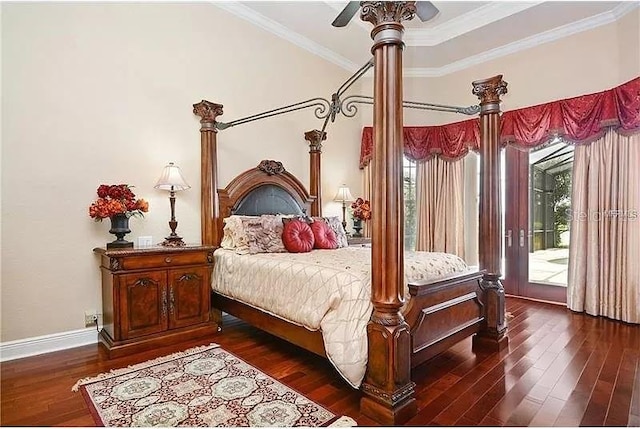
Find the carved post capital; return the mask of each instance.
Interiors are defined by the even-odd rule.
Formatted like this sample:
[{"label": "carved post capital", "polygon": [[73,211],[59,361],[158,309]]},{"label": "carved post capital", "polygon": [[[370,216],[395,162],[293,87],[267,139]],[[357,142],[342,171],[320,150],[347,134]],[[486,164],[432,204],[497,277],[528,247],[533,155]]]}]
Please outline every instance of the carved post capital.
[{"label": "carved post capital", "polygon": [[216,119],[219,116],[223,114],[223,105],[214,103],[204,100],[193,105],[193,113],[201,117],[200,124],[201,122],[201,131],[217,131],[215,127]]},{"label": "carved post capital", "polygon": [[371,53],[375,53],[376,49],[382,45],[394,44],[403,47],[404,45],[402,38],[404,32],[404,28],[401,22],[405,20],[410,20],[415,16],[416,10],[415,1],[401,1],[397,2],[385,1],[364,1],[360,3],[362,7],[361,14],[361,19],[369,22],[374,25],[371,35],[374,42]]},{"label": "carved post capital", "polygon": [[416,10],[415,1],[361,1],[361,20],[370,22],[375,26],[388,23],[399,23],[404,20],[411,20],[415,16]]},{"label": "carved post capital", "polygon": [[480,114],[492,113],[496,113],[500,112],[500,95],[503,95],[507,93],[507,82],[502,80],[502,75],[498,75],[490,78],[472,82],[473,89],[472,93],[477,96],[480,100],[481,111]]},{"label": "carved post capital", "polygon": [[322,146],[322,141],[326,140],[326,133],[319,130],[312,130],[304,133],[305,140],[309,142],[310,152],[321,152]]}]

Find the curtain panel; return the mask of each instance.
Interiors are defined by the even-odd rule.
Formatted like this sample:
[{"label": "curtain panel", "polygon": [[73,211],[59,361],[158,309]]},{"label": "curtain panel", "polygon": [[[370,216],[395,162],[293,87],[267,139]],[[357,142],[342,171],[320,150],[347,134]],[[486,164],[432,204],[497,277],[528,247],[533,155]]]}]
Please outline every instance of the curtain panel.
[{"label": "curtain panel", "polygon": [[[589,143],[602,137],[608,128],[616,129],[620,135],[629,135],[640,132],[640,76],[613,89],[601,92],[510,111],[503,113],[501,121],[501,141],[502,145],[511,144],[523,148],[533,148],[546,142],[556,135],[576,143]],[[469,150],[477,150],[479,146],[479,118],[438,126],[412,127],[404,127],[405,153],[407,157],[416,161],[425,161],[436,155],[447,160],[456,160],[465,156]],[[371,160],[373,149],[373,136],[372,127],[364,127],[361,142],[360,168],[364,168]]]},{"label": "curtain panel", "polygon": [[571,200],[572,213],[567,296],[567,304],[570,309],[596,316],[600,315],[631,323],[640,323],[640,134],[628,137],[609,130],[605,136],[589,145],[576,146]]},{"label": "curtain panel", "polygon": [[420,251],[453,253],[464,259],[464,178],[464,158],[450,163],[437,157],[426,161],[417,163],[416,193],[416,246],[415,250]]}]

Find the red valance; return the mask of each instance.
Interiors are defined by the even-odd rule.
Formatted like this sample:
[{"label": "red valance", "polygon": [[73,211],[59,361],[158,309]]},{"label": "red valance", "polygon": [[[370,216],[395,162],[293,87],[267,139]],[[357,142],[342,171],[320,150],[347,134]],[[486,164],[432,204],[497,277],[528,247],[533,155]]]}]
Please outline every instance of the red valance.
[{"label": "red valance", "polygon": [[[477,150],[479,138],[479,123],[478,118],[440,126],[403,127],[404,145],[404,153],[408,158],[418,161],[426,160],[436,155],[449,160],[454,160],[465,156],[470,149]],[[373,127],[364,127],[362,135],[360,168],[364,168],[372,158],[373,144]]]},{"label": "red valance", "polygon": [[[544,143],[556,135],[575,143],[588,143],[601,137],[609,126],[616,128],[620,134],[628,135],[640,132],[640,76],[613,89],[601,92],[510,111],[503,113],[501,121],[501,143],[514,145],[525,148],[532,148]],[[479,119],[474,119],[438,126],[414,127],[404,127],[405,156],[419,162],[428,159],[436,154],[445,159],[454,160],[465,156],[469,149],[477,150],[479,146]],[[360,165],[361,169],[368,164],[372,157],[373,143],[372,127],[364,127],[362,136]]]}]

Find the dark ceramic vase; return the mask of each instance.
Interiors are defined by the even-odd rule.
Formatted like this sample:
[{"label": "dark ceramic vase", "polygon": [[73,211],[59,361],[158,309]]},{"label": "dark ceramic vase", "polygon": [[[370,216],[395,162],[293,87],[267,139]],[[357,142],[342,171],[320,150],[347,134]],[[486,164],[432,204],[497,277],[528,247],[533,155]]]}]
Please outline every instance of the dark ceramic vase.
[{"label": "dark ceramic vase", "polygon": [[361,219],[353,219],[353,226],[354,230],[353,237],[361,237],[363,236],[361,231],[363,227]]},{"label": "dark ceramic vase", "polygon": [[107,249],[124,248],[131,248],[134,246],[133,242],[130,242],[124,239],[125,235],[131,232],[129,228],[129,217],[125,214],[118,214],[110,217],[111,225],[110,233],[115,235],[117,238],[116,240],[107,244]]}]

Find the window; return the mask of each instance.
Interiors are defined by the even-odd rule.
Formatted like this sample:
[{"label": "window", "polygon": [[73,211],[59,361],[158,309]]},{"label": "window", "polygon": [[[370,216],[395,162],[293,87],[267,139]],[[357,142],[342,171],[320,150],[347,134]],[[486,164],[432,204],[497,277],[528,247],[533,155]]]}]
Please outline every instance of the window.
[{"label": "window", "polygon": [[405,206],[404,233],[404,241],[405,250],[415,250],[416,238],[416,162],[404,157],[403,162],[403,189]]}]

